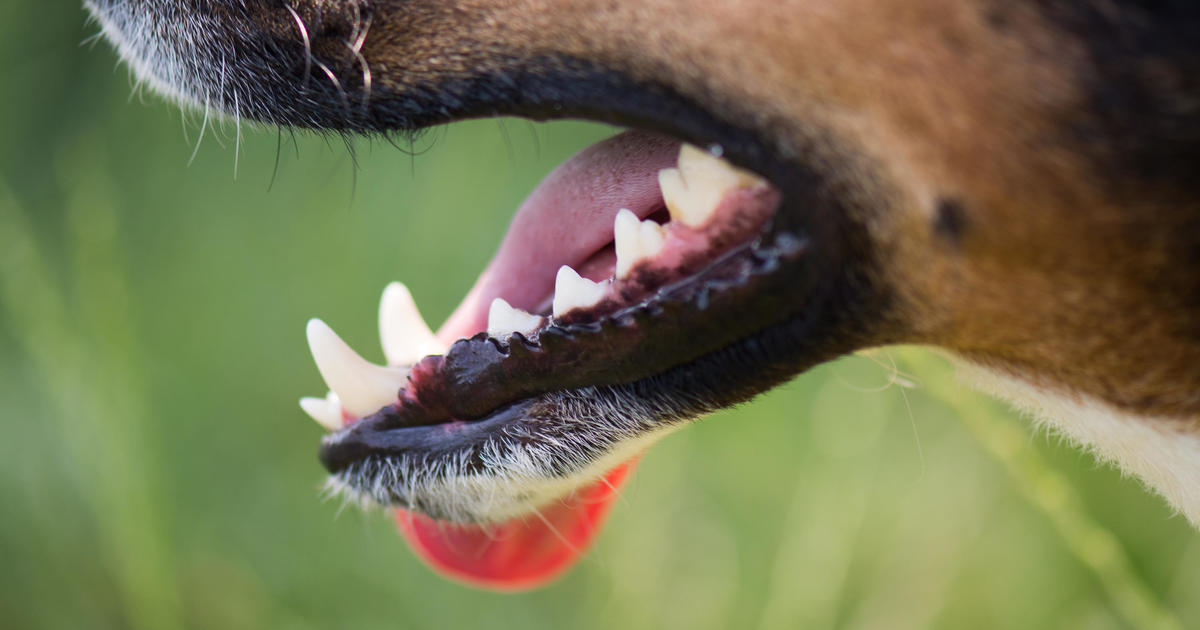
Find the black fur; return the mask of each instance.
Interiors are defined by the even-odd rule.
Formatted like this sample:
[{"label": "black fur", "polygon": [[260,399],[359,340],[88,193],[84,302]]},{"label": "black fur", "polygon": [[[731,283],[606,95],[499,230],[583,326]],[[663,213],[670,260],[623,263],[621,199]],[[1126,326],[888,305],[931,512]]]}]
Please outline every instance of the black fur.
[{"label": "black fur", "polygon": [[1074,40],[1083,44],[1090,65],[1080,68],[1089,101],[1078,119],[1062,122],[1074,131],[1076,140],[1084,145],[1084,154],[1092,156],[1103,180],[1111,183],[1113,193],[1126,198],[1160,194],[1166,189],[1178,199],[1200,204],[1200,177],[1195,176],[1200,162],[1200,3],[1193,0],[1147,0],[1116,2],[1097,0],[1089,2],[1053,1],[1042,2],[1047,16]]}]

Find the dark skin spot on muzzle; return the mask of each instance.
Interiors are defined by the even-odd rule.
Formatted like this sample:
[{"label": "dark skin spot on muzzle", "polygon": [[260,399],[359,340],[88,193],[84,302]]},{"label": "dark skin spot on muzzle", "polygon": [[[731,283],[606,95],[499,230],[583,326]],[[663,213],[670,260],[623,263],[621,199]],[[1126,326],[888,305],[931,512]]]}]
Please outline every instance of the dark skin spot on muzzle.
[{"label": "dark skin spot on muzzle", "polygon": [[932,228],[935,235],[956,248],[961,247],[964,234],[968,226],[967,211],[963,202],[959,199],[952,197],[941,197],[936,202],[932,222]]}]

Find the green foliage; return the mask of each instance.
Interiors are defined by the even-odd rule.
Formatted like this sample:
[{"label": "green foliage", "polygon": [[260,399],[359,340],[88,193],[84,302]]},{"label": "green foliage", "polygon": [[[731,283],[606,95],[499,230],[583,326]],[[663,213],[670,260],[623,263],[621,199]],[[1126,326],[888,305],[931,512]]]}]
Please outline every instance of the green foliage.
[{"label": "green foliage", "polygon": [[647,457],[597,547],[567,579],[543,591],[516,596],[475,592],[444,581],[417,564],[382,513],[362,514],[319,499],[322,472],[314,456],[320,430],[296,408],[296,398],[325,391],[304,344],[304,321],[320,315],[366,355],[378,358],[373,317],[379,292],[390,279],[406,280],[432,322],[447,315],[496,247],[513,208],[555,163],[611,131],[597,125],[482,121],[435,130],[409,145],[306,136],[213,120],[199,141],[200,119],[132,89],[106,46],[78,46],[95,30],[72,4],[14,0],[0,6],[0,57],[8,97],[0,101],[0,463],[0,616],[6,628],[610,628],[1103,628],[1200,627],[1200,538],[1152,496],[1071,448],[1033,432],[999,405],[959,388],[943,362],[911,349],[846,358],[736,410],[719,413],[670,438]]}]

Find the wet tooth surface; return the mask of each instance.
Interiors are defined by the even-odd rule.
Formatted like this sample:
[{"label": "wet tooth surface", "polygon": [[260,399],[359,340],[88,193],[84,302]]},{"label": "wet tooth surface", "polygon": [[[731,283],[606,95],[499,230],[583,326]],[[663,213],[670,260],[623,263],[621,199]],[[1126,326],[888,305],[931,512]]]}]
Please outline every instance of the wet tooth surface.
[{"label": "wet tooth surface", "polygon": [[345,410],[355,417],[364,417],[397,400],[397,392],[407,381],[407,370],[398,368],[378,366],[365,360],[352,349],[320,319],[309,320],[307,328],[307,337],[314,360],[326,384],[339,397]]},{"label": "wet tooth surface", "polygon": [[616,278],[623,278],[641,260],[655,256],[663,247],[665,240],[665,229],[652,221],[640,221],[634,213],[626,208],[618,212],[614,222],[614,239],[616,258]]},{"label": "wet tooth surface", "polygon": [[517,332],[528,335],[542,324],[542,318],[511,306],[508,302],[498,297],[493,300],[489,312],[487,332],[489,336],[503,340]]},{"label": "wet tooth surface", "polygon": [[330,431],[336,431],[342,428],[343,422],[340,404],[330,404],[329,398],[306,397],[300,399],[299,404],[303,411],[324,428]]},{"label": "wet tooth surface", "polygon": [[594,282],[581,277],[575,270],[565,265],[559,269],[556,279],[555,291],[552,304],[553,316],[558,317],[574,309],[591,306],[599,302],[603,297],[606,290],[606,285]]},{"label": "wet tooth surface", "polygon": [[381,298],[379,313],[379,331],[381,343],[387,362],[391,365],[411,365],[427,355],[444,353],[445,348],[437,342],[431,330],[420,314],[410,292],[404,284],[394,281],[386,287]]},{"label": "wet tooth surface", "polygon": [[734,167],[726,161],[691,145],[682,145],[677,168],[665,169],[659,172],[660,189],[672,219],[690,227],[700,227],[710,218],[726,194],[733,189],[762,185],[765,181],[750,172]]}]

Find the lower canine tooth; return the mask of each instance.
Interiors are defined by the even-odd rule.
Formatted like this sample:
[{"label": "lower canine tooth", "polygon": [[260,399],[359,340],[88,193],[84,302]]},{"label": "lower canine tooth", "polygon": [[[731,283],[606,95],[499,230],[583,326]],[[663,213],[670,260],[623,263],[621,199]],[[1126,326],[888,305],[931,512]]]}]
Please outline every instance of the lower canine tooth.
[{"label": "lower canine tooth", "polygon": [[623,278],[641,260],[655,256],[663,247],[665,240],[664,229],[653,221],[640,221],[634,213],[626,208],[617,213],[614,224],[614,247],[616,255],[616,278]]},{"label": "lower canine tooth", "polygon": [[412,365],[427,355],[444,353],[445,348],[437,342],[433,333],[420,314],[412,297],[406,286],[398,282],[393,282],[386,287],[381,298],[379,313],[379,331],[381,343],[387,362],[391,365]]},{"label": "lower canine tooth", "polygon": [[309,321],[307,328],[307,337],[313,357],[326,384],[339,397],[345,410],[355,417],[365,417],[377,411],[383,406],[396,402],[398,391],[407,382],[407,370],[380,366],[368,362],[355,352],[322,321],[314,319]]},{"label": "lower canine tooth", "polygon": [[338,431],[343,425],[343,420],[340,403],[336,395],[331,392],[327,398],[306,397],[300,399],[299,404],[302,409],[320,425],[330,431]]},{"label": "lower canine tooth", "polygon": [[729,191],[739,188],[747,188],[763,184],[763,179],[752,173],[735,167],[726,161],[694,146],[685,144],[681,148],[677,168],[661,170],[659,174],[660,188],[672,219],[692,227],[700,227],[709,219]]},{"label": "lower canine tooth", "polygon": [[542,322],[542,318],[511,306],[508,302],[498,297],[493,300],[489,310],[487,332],[489,336],[499,339],[507,339],[514,333],[518,332],[527,335],[538,328]]},{"label": "lower canine tooth", "polygon": [[552,312],[555,317],[559,317],[574,309],[588,307],[596,304],[603,298],[606,291],[606,286],[583,278],[569,266],[564,265],[559,269],[556,279],[555,292],[552,303]]}]

